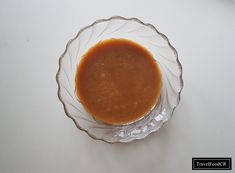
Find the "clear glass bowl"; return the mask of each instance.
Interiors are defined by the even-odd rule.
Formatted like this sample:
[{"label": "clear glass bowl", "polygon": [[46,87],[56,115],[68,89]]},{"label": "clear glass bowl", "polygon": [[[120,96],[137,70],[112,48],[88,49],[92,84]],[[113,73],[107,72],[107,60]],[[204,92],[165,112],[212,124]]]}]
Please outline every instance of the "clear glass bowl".
[{"label": "clear glass bowl", "polygon": [[[64,52],[59,60],[59,69],[56,77],[58,85],[58,96],[62,103],[63,104],[66,115],[71,118],[79,129],[85,131],[88,135],[94,139],[102,140],[109,143],[122,142],[130,142],[136,139],[141,139],[153,132],[159,130],[163,123],[169,120],[180,100],[180,94],[183,86],[182,73],[182,67],[175,49],[169,42],[166,36],[158,31],[153,25],[144,23],[136,18],[126,18],[118,16],[115,16],[108,19],[103,19],[95,21],[94,23],[80,30],[76,36],[76,37],[69,41]],[[113,125],[108,125],[95,121],[93,117],[86,111],[78,99],[75,92],[75,78],[77,67],[81,59],[88,49],[100,41],[111,38],[123,38],[131,40],[140,44],[150,51],[159,65],[161,70],[163,83],[161,95],[155,107],[147,116],[136,122],[126,125],[119,126]]]}]

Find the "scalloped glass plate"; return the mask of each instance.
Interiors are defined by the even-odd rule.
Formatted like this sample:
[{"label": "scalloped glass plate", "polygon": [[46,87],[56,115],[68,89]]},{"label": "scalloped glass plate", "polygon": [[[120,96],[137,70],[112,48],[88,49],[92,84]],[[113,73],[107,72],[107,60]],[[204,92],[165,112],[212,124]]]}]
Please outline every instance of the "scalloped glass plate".
[{"label": "scalloped glass plate", "polygon": [[[85,131],[88,135],[94,139],[102,140],[109,143],[122,142],[130,142],[136,139],[141,139],[153,132],[159,130],[162,125],[169,120],[180,100],[180,94],[183,86],[182,73],[182,67],[175,49],[169,42],[166,36],[158,31],[153,25],[144,23],[136,18],[126,18],[117,16],[107,19],[97,20],[92,24],[80,30],[76,36],[76,37],[69,41],[64,52],[59,60],[59,69],[56,77],[58,85],[58,95],[64,107],[66,115],[71,118],[79,129]],[[91,47],[102,40],[109,39],[112,38],[124,38],[135,42],[144,46],[147,50],[151,52],[153,56],[159,65],[162,75],[163,84],[161,94],[157,104],[149,114],[138,121],[127,125],[118,126],[105,124],[95,121],[93,117],[88,113],[78,99],[75,92],[75,78],[77,67],[82,57],[89,49]]]}]

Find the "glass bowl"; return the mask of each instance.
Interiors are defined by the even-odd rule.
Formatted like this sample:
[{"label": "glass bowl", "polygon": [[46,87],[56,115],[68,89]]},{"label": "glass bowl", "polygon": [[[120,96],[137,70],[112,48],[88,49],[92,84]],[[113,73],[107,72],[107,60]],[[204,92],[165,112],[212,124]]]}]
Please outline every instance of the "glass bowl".
[{"label": "glass bowl", "polygon": [[[115,16],[108,19],[104,19],[98,20],[80,30],[77,35],[73,39],[69,41],[64,52],[59,60],[59,69],[56,77],[58,85],[58,96],[64,107],[66,115],[73,120],[75,124],[80,130],[85,131],[88,135],[94,139],[102,140],[109,143],[122,142],[126,143],[138,139],[144,138],[151,133],[159,130],[162,125],[170,119],[174,111],[180,100],[180,94],[183,86],[182,73],[182,67],[179,61],[176,49],[170,44],[168,38],[157,30],[153,25],[144,23],[136,18],[126,18],[118,16]],[[156,105],[149,114],[138,121],[127,125],[109,125],[98,122],[86,111],[76,95],[75,88],[75,78],[77,67],[83,56],[91,47],[102,40],[109,39],[112,38],[124,38],[135,42],[143,46],[154,55],[153,56],[159,65],[162,75],[162,80],[163,84],[162,88],[161,95]]]}]

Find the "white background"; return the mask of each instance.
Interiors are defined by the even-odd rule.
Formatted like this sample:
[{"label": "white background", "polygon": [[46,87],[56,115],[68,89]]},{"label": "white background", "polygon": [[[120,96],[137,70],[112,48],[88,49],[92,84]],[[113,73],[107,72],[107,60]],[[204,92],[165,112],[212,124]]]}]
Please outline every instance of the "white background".
[{"label": "white background", "polygon": [[[218,156],[232,157],[235,161],[235,58],[235,3],[231,0],[206,0],[202,1],[196,0],[175,1],[163,0],[159,1],[137,0],[130,1],[124,0],[100,0],[96,1],[86,0],[82,1],[74,0],[63,1],[59,0],[0,0],[0,173],[93,173],[140,173],[144,172],[151,173],[180,173],[199,172],[201,171],[192,171],[191,157]],[[173,45],[177,50],[184,69],[183,77],[185,85],[182,94],[182,99],[172,118],[159,132],[152,134],[145,139],[127,144],[107,144],[101,141],[96,141],[87,136],[84,132],[78,130],[70,119],[66,117],[62,105],[57,96],[57,86],[55,78],[58,67],[58,59],[63,52],[68,41],[75,36],[80,28],[90,24],[97,19],[108,18],[114,15],[119,15],[127,17],[136,17],[147,23],[152,23],[160,31],[167,35]],[[220,172],[233,172],[231,171],[216,171]]]}]

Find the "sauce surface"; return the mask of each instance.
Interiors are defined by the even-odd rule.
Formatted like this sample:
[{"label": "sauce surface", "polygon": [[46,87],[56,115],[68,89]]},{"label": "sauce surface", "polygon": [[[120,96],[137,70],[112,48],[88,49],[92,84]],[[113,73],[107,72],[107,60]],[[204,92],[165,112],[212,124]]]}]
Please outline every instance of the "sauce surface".
[{"label": "sauce surface", "polygon": [[130,123],[140,119],[148,113],[154,106],[156,104],[161,92],[162,83],[160,70],[156,62],[150,53],[145,48],[138,44],[129,40],[123,39],[109,39],[100,42],[88,50],[82,59],[78,67],[76,75],[76,93],[79,99],[87,111],[97,120],[107,124],[118,125],[122,125]]}]

